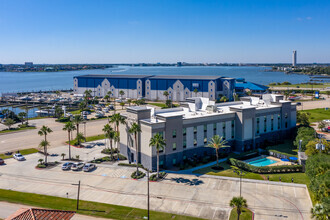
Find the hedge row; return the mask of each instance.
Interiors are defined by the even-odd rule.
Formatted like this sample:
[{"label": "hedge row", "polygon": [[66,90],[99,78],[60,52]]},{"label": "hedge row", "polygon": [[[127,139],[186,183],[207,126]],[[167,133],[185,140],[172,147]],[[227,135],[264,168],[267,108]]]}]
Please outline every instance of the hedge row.
[{"label": "hedge row", "polygon": [[249,172],[264,174],[265,173],[283,173],[298,172],[302,172],[302,165],[289,165],[273,166],[269,166],[257,167],[244,162],[233,158],[230,158],[229,160],[230,164],[237,167]]}]

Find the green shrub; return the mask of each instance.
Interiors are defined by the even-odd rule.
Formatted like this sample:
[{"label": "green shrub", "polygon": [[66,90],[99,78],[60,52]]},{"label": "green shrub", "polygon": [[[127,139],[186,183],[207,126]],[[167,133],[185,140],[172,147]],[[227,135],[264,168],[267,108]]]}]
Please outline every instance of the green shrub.
[{"label": "green shrub", "polygon": [[57,122],[69,122],[70,121],[70,117],[61,117],[61,118],[54,120]]},{"label": "green shrub", "polygon": [[[149,180],[153,181],[157,181],[158,179],[157,178],[157,174],[152,174],[149,178]],[[160,172],[159,175],[159,179],[163,179],[165,177],[166,173],[167,172]]]},{"label": "green shrub", "polygon": [[[107,148],[105,149],[104,149],[100,152],[106,154],[111,154],[111,149]],[[112,153],[114,154],[118,152],[118,149],[116,148],[114,149],[112,149]]]},{"label": "green shrub", "polygon": [[131,175],[131,178],[135,179],[139,179],[143,178],[146,174],[141,171],[138,171],[138,174],[135,170]]},{"label": "green shrub", "polygon": [[39,164],[38,163],[37,168],[46,168],[46,165],[44,164]]},{"label": "green shrub", "polygon": [[302,165],[289,165],[273,166],[269,166],[257,167],[244,162],[233,158],[230,158],[229,160],[230,164],[246,171],[256,173],[262,173],[260,174],[267,173],[283,173],[298,172],[302,172]]}]

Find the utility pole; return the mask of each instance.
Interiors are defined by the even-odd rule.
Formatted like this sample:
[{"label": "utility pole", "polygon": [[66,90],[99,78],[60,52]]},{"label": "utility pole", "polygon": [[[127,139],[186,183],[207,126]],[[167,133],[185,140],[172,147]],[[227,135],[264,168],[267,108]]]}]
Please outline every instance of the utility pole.
[{"label": "utility pole", "polygon": [[149,185],[149,170],[147,170],[147,186],[148,190],[147,188],[148,198],[148,203],[147,201],[148,207],[148,220],[150,219],[150,200]]},{"label": "utility pole", "polygon": [[71,184],[77,186],[78,186],[78,190],[77,199],[77,210],[79,210],[79,202],[80,188],[80,179],[78,183],[79,184]]}]

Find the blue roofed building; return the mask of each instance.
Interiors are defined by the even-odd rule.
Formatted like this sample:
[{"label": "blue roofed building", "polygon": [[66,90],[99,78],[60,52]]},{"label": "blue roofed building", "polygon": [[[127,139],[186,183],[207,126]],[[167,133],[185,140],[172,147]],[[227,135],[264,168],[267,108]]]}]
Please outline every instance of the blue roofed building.
[{"label": "blue roofed building", "polygon": [[268,89],[269,87],[259,84],[251,82],[248,82],[244,80],[236,80],[235,87],[235,92],[238,94],[243,94],[247,92],[247,91],[251,91],[253,95],[254,94],[261,94],[265,93]]},{"label": "blue roofed building", "polygon": [[[222,96],[226,96],[229,100],[233,100],[233,95],[235,88],[235,78],[230,78],[215,76],[190,76],[184,75],[182,76],[166,75],[91,75],[85,75],[74,77],[74,94],[83,94],[88,89],[92,90],[92,96],[104,97],[111,90],[111,97],[116,98],[130,98],[134,99],[143,97],[149,100],[163,100],[170,99],[174,101],[183,101],[187,98],[194,97],[203,97],[215,100]],[[126,94],[121,97],[119,93],[122,90]],[[164,96],[164,91],[168,92],[168,97]]]}]

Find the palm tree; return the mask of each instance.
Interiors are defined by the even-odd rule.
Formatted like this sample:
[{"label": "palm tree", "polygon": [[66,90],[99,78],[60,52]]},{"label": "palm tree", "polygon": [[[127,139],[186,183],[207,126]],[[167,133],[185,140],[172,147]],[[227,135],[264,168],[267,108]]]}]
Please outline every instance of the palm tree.
[{"label": "palm tree", "polygon": [[72,122],[70,121],[68,122],[64,125],[63,130],[68,132],[69,146],[69,159],[71,159],[71,135],[70,135],[72,131],[74,131],[76,128]]},{"label": "palm tree", "polygon": [[196,88],[192,91],[195,93],[195,97],[197,97],[198,89]]},{"label": "palm tree", "polygon": [[224,138],[219,136],[220,135],[215,135],[209,142],[208,147],[210,147],[215,148],[216,152],[217,163],[217,167],[219,167],[218,160],[218,151],[220,148],[227,147],[225,144],[227,144],[227,141],[222,139]]},{"label": "palm tree", "polygon": [[141,129],[140,125],[134,122],[129,130],[129,134],[130,133],[134,134],[135,145],[136,149],[136,162],[137,172],[136,172],[138,175],[138,147],[137,138],[137,134],[141,132]]},{"label": "palm tree", "polygon": [[164,91],[163,93],[164,97],[165,95],[167,100],[168,100],[169,95],[168,91]]},{"label": "palm tree", "polygon": [[110,96],[109,95],[105,95],[104,98],[106,101],[107,102],[109,102]]},{"label": "palm tree", "polygon": [[120,105],[122,108],[122,110],[125,105],[125,103],[123,102],[121,102]]},{"label": "palm tree", "polygon": [[242,211],[242,208],[244,208],[248,207],[246,199],[245,199],[242,197],[233,197],[231,201],[230,202],[230,206],[232,207],[236,207],[237,211],[237,220],[239,220],[240,215]]},{"label": "palm tree", "polygon": [[83,134],[84,133],[78,133],[76,137],[77,145],[80,146],[80,143],[85,140],[85,138]]},{"label": "palm tree", "polygon": [[9,130],[11,129],[11,125],[12,127],[15,123],[15,121],[13,119],[10,118],[6,119],[6,120],[3,124],[8,127],[8,131]]},{"label": "palm tree", "polygon": [[46,165],[47,163],[47,146],[49,146],[50,145],[48,141],[47,140],[47,135],[51,133],[52,131],[53,133],[52,129],[47,126],[43,125],[39,131],[38,130],[38,135],[43,136],[44,136],[44,141],[40,143],[40,146],[44,147],[45,161]]},{"label": "palm tree", "polygon": [[157,151],[157,180],[159,177],[159,152],[160,150],[164,150],[164,148],[166,145],[166,143],[163,137],[164,136],[158,133],[157,133],[150,139],[149,146],[151,147],[155,147]]},{"label": "palm tree", "polygon": [[127,102],[129,106],[131,105],[132,101],[131,99],[127,99]]},{"label": "palm tree", "polygon": [[[77,133],[77,137],[79,133],[79,124],[83,121],[83,117],[82,119],[81,115],[75,115],[73,119],[73,122],[76,127]],[[80,142],[78,142],[78,145],[80,145]]]},{"label": "palm tree", "polygon": [[[120,141],[120,133],[119,132],[115,132],[114,135],[114,139],[113,137],[114,142],[118,144]],[[119,159],[119,150],[117,145],[117,159]]]},{"label": "palm tree", "polygon": [[92,95],[92,90],[85,90],[84,94],[85,96],[86,104],[88,101],[88,100]]},{"label": "palm tree", "polygon": [[124,94],[125,96],[125,92],[122,90],[120,90],[119,93],[121,97],[121,99]]},{"label": "palm tree", "polygon": [[[111,116],[109,121],[110,123],[114,123],[115,125],[115,129],[119,136],[120,136],[119,131],[119,124],[124,124],[126,123],[126,119],[122,116],[121,117],[120,113],[117,113]],[[116,147],[119,152],[119,148],[118,146],[119,140],[118,142],[114,141],[116,142]]]},{"label": "palm tree", "polygon": [[26,118],[27,114],[24,112],[20,112],[18,115],[18,117],[21,121],[22,125],[24,122],[24,118]]},{"label": "palm tree", "polygon": [[112,142],[114,138],[115,134],[115,132],[113,128],[108,124],[106,124],[103,129],[102,129],[105,134],[105,137],[108,138],[110,143],[111,159],[113,159],[113,153]]}]

